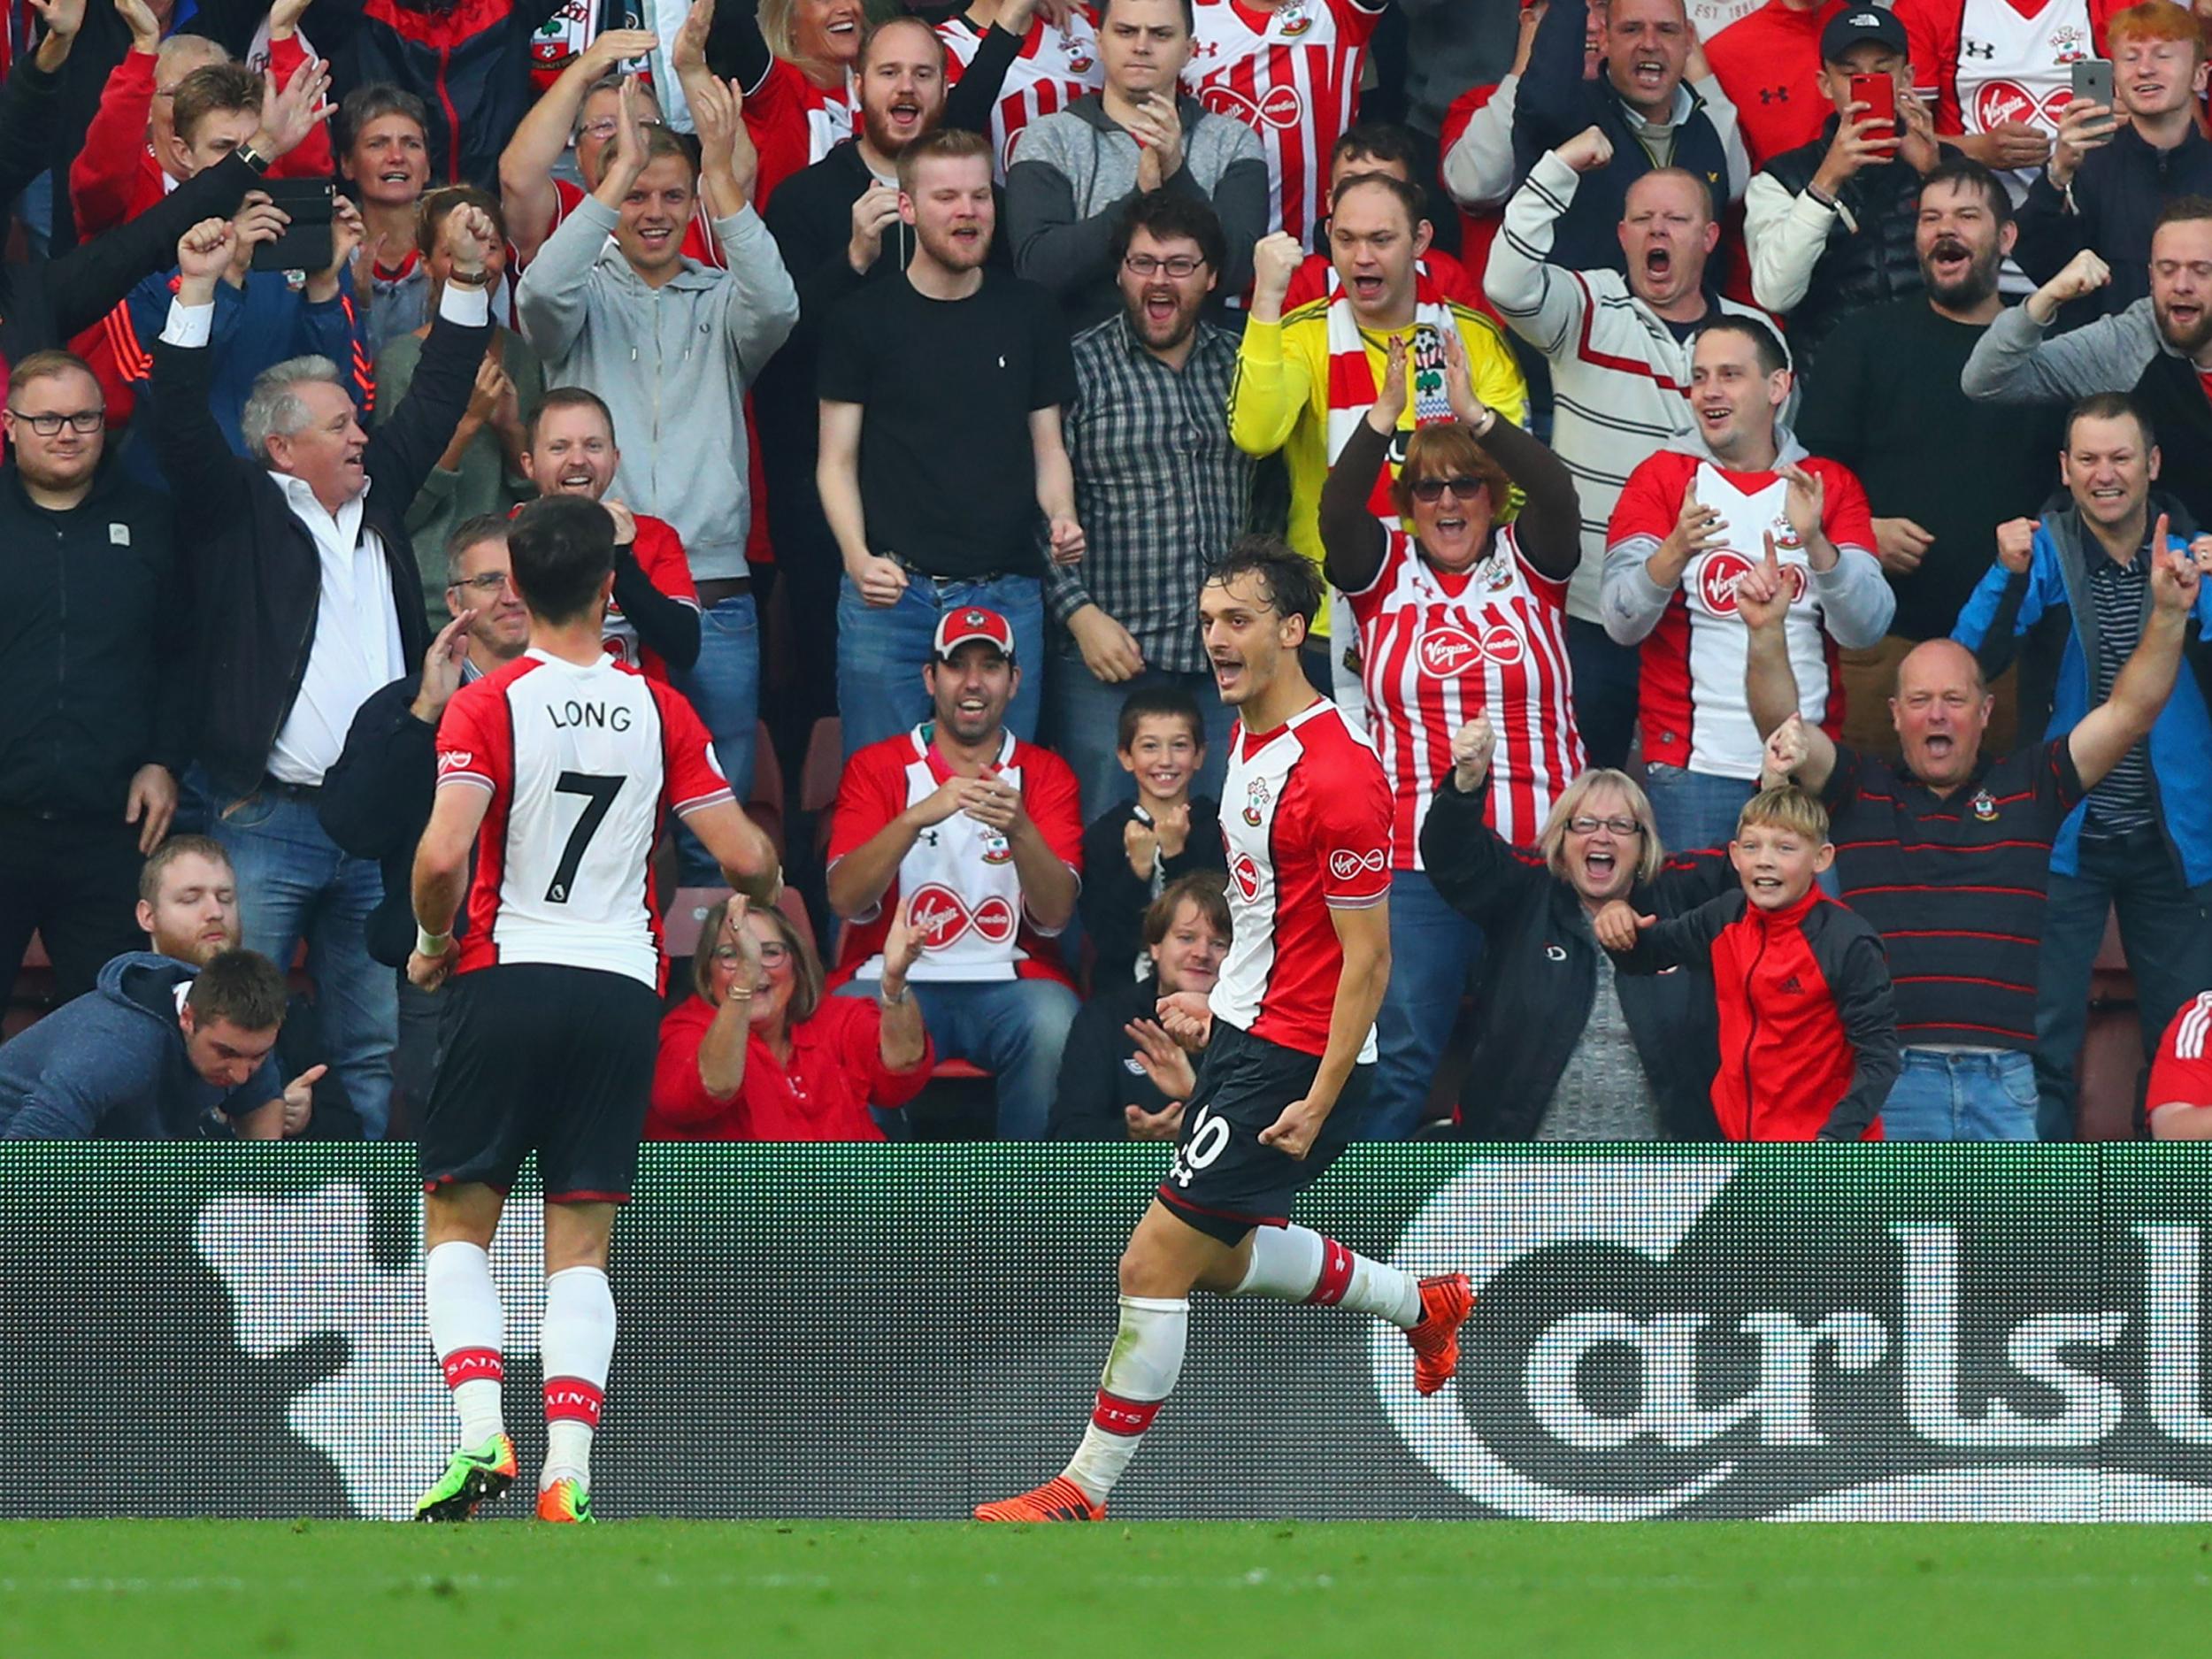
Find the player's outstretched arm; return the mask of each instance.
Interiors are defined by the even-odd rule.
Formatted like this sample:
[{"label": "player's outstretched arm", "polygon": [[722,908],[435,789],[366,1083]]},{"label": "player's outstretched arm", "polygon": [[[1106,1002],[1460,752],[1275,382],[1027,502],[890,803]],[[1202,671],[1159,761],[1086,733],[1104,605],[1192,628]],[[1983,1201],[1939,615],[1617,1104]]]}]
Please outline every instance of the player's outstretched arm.
[{"label": "player's outstretched arm", "polygon": [[1310,1094],[1286,1108],[1274,1125],[1261,1133],[1261,1142],[1302,1159],[1312,1147],[1349,1077],[1378,1015],[1389,977],[1391,964],[1387,898],[1370,905],[1353,908],[1330,907],[1329,915],[1342,951],[1342,965],[1334,998],[1326,1048]]},{"label": "player's outstretched arm", "polygon": [[422,989],[434,988],[451,969],[453,926],[465,895],[470,853],[490,803],[490,790],[471,777],[457,777],[440,785],[434,801],[432,816],[418,848],[411,879],[412,902],[419,931],[418,945],[407,965],[410,979]]},{"label": "player's outstretched arm", "polygon": [[772,906],[782,894],[782,875],[774,844],[733,801],[725,800],[686,812],[682,819],[721,867],[726,883],[757,906]]}]

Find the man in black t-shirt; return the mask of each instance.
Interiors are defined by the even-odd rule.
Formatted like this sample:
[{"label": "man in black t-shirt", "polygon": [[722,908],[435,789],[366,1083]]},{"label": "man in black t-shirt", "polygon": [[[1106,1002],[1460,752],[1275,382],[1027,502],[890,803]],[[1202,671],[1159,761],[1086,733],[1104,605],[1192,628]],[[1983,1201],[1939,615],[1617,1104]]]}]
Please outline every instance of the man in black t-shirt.
[{"label": "man in black t-shirt", "polygon": [[1801,718],[1784,630],[1789,590],[1770,554],[1737,586],[1738,611],[1747,630],[1746,687],[1748,710],[1767,739],[1766,770],[1771,780],[1792,775],[1829,809],[1842,899],[1881,934],[1893,976],[1904,1067],[1881,1112],[1888,1140],[2035,1140],[2038,1132],[2037,1010],[2052,848],[2069,813],[2149,732],[2174,687],[2199,573],[2186,557],[2159,564],[2153,575],[2154,616],[2106,697],[2057,739],[1993,759],[1982,752],[1992,703],[1974,655],[1954,640],[1930,640],[1913,648],[1901,661],[1889,708],[1903,757],[1895,763],[1840,745]]},{"label": "man in black t-shirt", "polygon": [[[1795,427],[1811,452],[1834,458],[1861,478],[1872,511],[1878,553],[1898,602],[1889,637],[1871,648],[1843,652],[1847,742],[1863,749],[1883,746],[1891,732],[1888,697],[1900,663],[1916,643],[1948,636],[1964,602],[1993,560],[1993,526],[2037,511],[2055,486],[2055,457],[2062,442],[2058,411],[1983,403],[1967,397],[1959,386],[1963,365],[2000,311],[1998,268],[2014,243],[2013,210],[2004,186],[1979,163],[1955,156],[1941,162],[1921,185],[1915,247],[1926,292],[1851,312],[1828,338]],[[2016,712],[2013,676],[1996,680],[1989,747],[2001,752],[2012,746]]]},{"label": "man in black t-shirt", "polygon": [[[989,143],[970,132],[941,131],[910,145],[899,157],[901,221],[912,227],[916,250],[902,280],[874,283],[831,314],[821,342],[819,495],[845,567],[839,602],[838,689],[845,755],[907,730],[928,714],[921,672],[942,613],[970,605],[996,611],[1012,624],[1018,661],[1044,660],[1039,518],[1048,520],[1044,541],[1054,563],[1079,560],[1084,549],[1060,411],[1076,390],[1065,326],[1052,299],[1038,286],[984,268],[995,221]],[[1025,682],[1008,712],[1006,726],[1025,741],[1035,738],[1040,687]]]}]

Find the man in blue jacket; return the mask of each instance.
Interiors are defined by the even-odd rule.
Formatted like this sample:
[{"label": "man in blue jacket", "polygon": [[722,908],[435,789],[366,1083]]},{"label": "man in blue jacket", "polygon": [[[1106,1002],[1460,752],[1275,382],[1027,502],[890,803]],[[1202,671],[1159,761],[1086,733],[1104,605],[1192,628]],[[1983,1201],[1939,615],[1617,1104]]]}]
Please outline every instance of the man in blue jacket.
[{"label": "man in blue jacket", "polygon": [[236,1133],[250,1138],[274,1138],[288,1100],[303,1101],[325,1067],[314,1066],[288,1086],[280,1084],[273,1056],[286,1009],[285,977],[265,956],[232,949],[215,956],[203,967],[149,952],[116,956],[101,972],[96,989],[50,1015],[0,1050],[0,1140],[167,1139]]},{"label": "man in blue jacket", "polygon": [[[2070,814],[2055,845],[2038,977],[2035,1063],[2041,1139],[2072,1137],[2076,1062],[2084,1040],[2091,973],[2110,910],[2115,910],[2134,979],[2147,1061],[2177,1008],[2212,979],[2212,717],[2194,679],[2179,681],[2150,730]],[[2212,569],[2212,538],[2200,537],[2192,548],[2168,534],[2169,513],[2150,496],[2161,458],[2147,417],[2127,394],[2100,393],[2078,402],[2069,417],[2061,471],[2073,505],[2037,520],[2016,519],[1998,528],[1999,558],[1967,602],[1952,636],[1975,651],[1985,680],[2001,672],[2022,647],[2020,730],[2058,739],[2107,698],[2153,612],[2149,549],[2192,551],[2200,568]],[[2212,610],[2212,583],[2200,587],[2192,611],[2200,638]]]}]

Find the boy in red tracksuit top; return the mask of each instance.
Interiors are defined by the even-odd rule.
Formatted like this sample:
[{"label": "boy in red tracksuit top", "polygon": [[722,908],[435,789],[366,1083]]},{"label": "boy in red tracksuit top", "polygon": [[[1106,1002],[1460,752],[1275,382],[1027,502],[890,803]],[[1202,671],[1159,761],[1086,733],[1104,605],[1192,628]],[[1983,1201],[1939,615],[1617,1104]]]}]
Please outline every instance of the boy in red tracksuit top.
[{"label": "boy in red tracksuit top", "polygon": [[1712,1102],[1724,1136],[1739,1141],[1879,1140],[1878,1111],[1902,1068],[1888,970],[1880,938],[1864,920],[1815,889],[1815,878],[1832,862],[1827,813],[1816,801],[1792,785],[1766,788],[1745,805],[1729,851],[1743,886],[1668,922],[1639,914],[1624,901],[1612,901],[1594,918],[1594,930],[1623,972],[1651,973],[1682,965],[1703,966],[1713,976],[1719,1016],[1721,1063],[1712,1087]]}]

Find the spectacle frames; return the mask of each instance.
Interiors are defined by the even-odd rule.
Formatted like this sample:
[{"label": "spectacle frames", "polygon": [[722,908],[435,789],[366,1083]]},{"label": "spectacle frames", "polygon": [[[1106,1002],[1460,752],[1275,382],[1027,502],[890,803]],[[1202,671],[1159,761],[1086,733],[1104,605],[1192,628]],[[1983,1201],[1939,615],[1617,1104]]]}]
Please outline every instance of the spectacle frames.
[{"label": "spectacle frames", "polygon": [[1129,272],[1142,278],[1149,278],[1163,271],[1173,280],[1185,280],[1194,275],[1207,264],[1202,257],[1177,256],[1164,258],[1148,254],[1131,253],[1125,257],[1123,265]]},{"label": "spectacle frames", "polygon": [[[787,946],[778,942],[763,942],[757,948],[759,959],[764,966],[772,968],[783,965],[790,960],[790,953]],[[710,959],[720,964],[733,964],[742,959],[742,953],[733,947],[721,946],[712,951]]]},{"label": "spectacle frames", "polygon": [[1603,827],[1617,836],[1624,837],[1643,833],[1643,826],[1634,819],[1622,817],[1598,818],[1586,816],[1576,816],[1568,820],[1568,827],[1573,833],[1590,834]]},{"label": "spectacle frames", "polygon": [[454,584],[459,588],[488,596],[498,594],[511,584],[511,572],[491,572]]},{"label": "spectacle frames", "polygon": [[27,423],[38,435],[50,437],[58,434],[65,422],[77,434],[88,435],[103,429],[105,419],[104,409],[68,412],[27,413],[10,407],[7,412],[18,421]]},{"label": "spectacle frames", "polygon": [[1485,480],[1467,475],[1457,475],[1446,479],[1425,477],[1416,480],[1411,487],[1411,492],[1416,499],[1426,503],[1438,501],[1448,490],[1457,499],[1469,500],[1487,489]]}]

